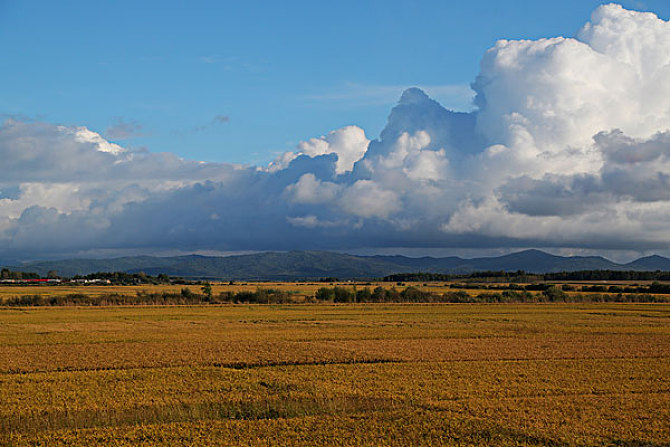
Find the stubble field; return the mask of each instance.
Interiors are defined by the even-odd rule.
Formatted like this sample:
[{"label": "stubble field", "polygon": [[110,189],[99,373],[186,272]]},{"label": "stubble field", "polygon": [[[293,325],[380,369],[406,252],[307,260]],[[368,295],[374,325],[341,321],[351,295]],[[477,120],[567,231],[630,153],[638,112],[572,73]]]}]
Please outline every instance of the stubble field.
[{"label": "stubble field", "polygon": [[547,445],[558,446],[597,445],[670,446],[670,304],[599,304],[445,305],[354,304],[340,305],[268,305],[0,308],[0,444],[13,445]]},{"label": "stubble field", "polygon": [[[50,296],[64,296],[72,294],[83,294],[94,297],[98,297],[111,294],[133,295],[139,293],[180,293],[182,289],[187,289],[194,293],[200,293],[201,285],[158,284],[126,285],[79,285],[66,283],[55,286],[35,285],[16,286],[10,285],[0,285],[0,306],[3,299],[21,296],[35,295]],[[319,288],[337,285],[351,290],[354,285],[360,289],[366,287],[370,288],[381,287],[388,289],[395,287],[402,288],[395,283],[389,282],[328,283],[310,282],[297,283],[293,282],[236,282],[232,284],[224,282],[211,282],[212,294],[247,292],[253,292],[259,289],[268,289],[284,291],[295,296],[297,300],[303,300],[307,297],[313,297]],[[452,290],[450,282],[431,282],[424,284],[412,284],[421,290],[438,293]],[[465,290],[469,294],[475,295],[487,291],[483,289],[473,288]]]}]

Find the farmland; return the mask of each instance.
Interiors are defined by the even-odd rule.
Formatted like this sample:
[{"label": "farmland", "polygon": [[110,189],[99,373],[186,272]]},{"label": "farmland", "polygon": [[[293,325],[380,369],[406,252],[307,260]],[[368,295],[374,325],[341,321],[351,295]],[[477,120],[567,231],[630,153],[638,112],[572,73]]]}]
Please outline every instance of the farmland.
[{"label": "farmland", "polygon": [[670,304],[624,304],[504,304],[488,305],[360,304],[56,307],[0,307],[0,442],[9,445],[423,445],[608,445],[663,446],[670,438]]},{"label": "farmland", "polygon": [[[374,281],[342,282],[203,282],[180,283],[176,282],[133,284],[83,284],[67,283],[52,285],[38,285],[26,284],[0,285],[0,305],[12,306],[73,305],[165,304],[188,304],[257,303],[272,304],[330,302],[368,302],[481,303],[502,302],[511,303],[534,302],[670,302],[670,286],[669,282],[647,281],[563,281],[501,282],[499,278],[486,278],[481,280],[410,282]],[[204,283],[210,291],[205,292]]]},{"label": "farmland", "polygon": [[[106,294],[135,294],[139,292],[150,293],[179,293],[183,288],[187,288],[194,292],[199,292],[201,288],[197,285],[164,284],[120,285],[90,285],[62,284],[57,286],[46,285],[20,286],[0,285],[0,299],[17,296],[28,295],[54,295],[83,294],[94,296],[102,296]],[[299,296],[313,296],[318,289],[336,284],[345,287],[351,288],[355,286],[359,288],[368,287],[372,288],[380,286],[385,288],[398,287],[396,283],[375,281],[377,282],[339,283],[297,282],[236,282],[232,283],[212,282],[213,293],[217,294],[229,292],[254,291],[260,288],[280,290],[293,293]],[[447,282],[431,282],[418,285],[423,290],[434,292],[443,292],[450,289],[451,283]],[[471,289],[469,293],[479,293],[484,289]]]}]

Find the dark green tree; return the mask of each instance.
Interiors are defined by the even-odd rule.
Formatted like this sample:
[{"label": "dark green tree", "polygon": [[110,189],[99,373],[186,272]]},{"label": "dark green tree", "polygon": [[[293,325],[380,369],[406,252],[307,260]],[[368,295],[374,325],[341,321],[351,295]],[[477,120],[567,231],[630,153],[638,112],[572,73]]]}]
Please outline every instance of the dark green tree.
[{"label": "dark green tree", "polygon": [[212,287],[210,283],[206,282],[202,285],[201,290],[202,292],[205,296],[207,301],[211,301],[212,299]]}]

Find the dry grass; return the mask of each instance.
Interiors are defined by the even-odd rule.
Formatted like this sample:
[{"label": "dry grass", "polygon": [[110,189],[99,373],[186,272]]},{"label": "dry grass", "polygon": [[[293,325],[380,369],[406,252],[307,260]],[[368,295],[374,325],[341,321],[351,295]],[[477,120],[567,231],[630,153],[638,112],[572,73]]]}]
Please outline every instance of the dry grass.
[{"label": "dry grass", "polygon": [[[402,286],[392,282],[363,282],[353,283],[349,282],[331,283],[307,282],[236,282],[232,284],[217,282],[212,283],[212,294],[217,295],[224,293],[254,292],[260,289],[272,289],[289,293],[295,302],[303,302],[311,300],[319,288],[337,286],[346,288],[350,290],[368,288],[372,290],[377,287],[388,289],[396,287],[399,291],[410,285],[422,291],[437,294],[443,294],[449,292],[464,292],[473,297],[482,294],[501,292],[498,290],[487,290],[484,285],[472,285],[468,288],[453,287],[464,283],[459,281],[445,282],[436,282],[408,283]],[[170,293],[178,294],[185,288],[194,293],[201,293],[201,285],[170,285],[166,284],[125,286],[119,285],[86,285],[62,284],[60,285],[42,285],[20,286],[0,285],[0,306],[3,300],[24,296],[39,296],[48,297],[81,294],[96,298],[108,295],[119,295],[134,296],[139,293],[152,294]],[[599,295],[603,292],[581,291],[581,285],[603,285],[602,281],[581,282],[575,281],[556,281],[557,284],[567,284],[576,287],[579,291],[568,291],[567,295]],[[608,281],[607,284],[625,286],[634,284],[639,285],[652,283],[649,281]],[[502,287],[510,285],[505,283],[495,283],[496,286]],[[530,291],[534,295],[542,294],[538,291]],[[656,296],[667,297],[667,295],[651,294]],[[520,287],[528,284],[515,284]]]},{"label": "dry grass", "polygon": [[[195,293],[201,293],[201,287],[197,285],[170,285],[166,284],[125,286],[119,285],[86,285],[62,284],[60,285],[32,285],[20,286],[0,285],[0,302],[4,299],[13,297],[39,295],[44,296],[65,296],[73,294],[83,294],[94,297],[98,297],[111,294],[132,295],[139,293],[180,293],[182,289],[186,288]],[[331,283],[287,282],[237,282],[233,284],[213,282],[212,291],[215,295],[227,292],[237,293],[242,291],[251,292],[258,290],[259,288],[279,290],[294,294],[298,297],[313,297],[318,289],[324,287],[332,287]],[[350,289],[356,288],[361,289],[367,287],[373,289],[380,286],[386,289],[394,287],[403,288],[394,283],[384,282],[368,282],[350,283],[346,282],[333,284]],[[459,290],[450,288],[450,282],[432,282],[423,284],[415,284],[420,290],[436,293],[442,293]],[[473,296],[488,292],[486,289],[464,289],[467,293]]]},{"label": "dry grass", "polygon": [[598,445],[663,446],[670,438],[670,304],[623,304],[529,305],[336,305],[62,308],[0,308],[0,444],[17,445],[544,445],[569,446]]}]

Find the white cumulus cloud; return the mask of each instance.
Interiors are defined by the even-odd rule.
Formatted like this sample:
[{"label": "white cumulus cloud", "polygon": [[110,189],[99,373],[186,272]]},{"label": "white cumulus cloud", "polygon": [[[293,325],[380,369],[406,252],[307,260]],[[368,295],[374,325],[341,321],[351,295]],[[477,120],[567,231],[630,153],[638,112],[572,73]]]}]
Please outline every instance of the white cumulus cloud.
[{"label": "white cumulus cloud", "polygon": [[331,132],[328,135],[317,138],[312,138],[306,141],[302,141],[297,145],[298,152],[286,152],[271,164],[270,170],[275,171],[284,168],[293,160],[302,154],[313,158],[321,155],[334,154],[337,156],[336,173],[341,174],[352,170],[354,164],[363,157],[366,151],[369,141],[366,137],[363,129],[356,126],[348,126]]},{"label": "white cumulus cloud", "polygon": [[351,125],[302,142],[267,167],[250,167],[185,160],[171,154],[127,150],[87,128],[8,120],[0,129],[0,157],[4,167],[0,180],[0,252],[8,257],[71,254],[86,250],[161,249],[233,251],[237,250],[384,247],[550,247],[576,249],[670,249],[670,81],[670,24],[649,13],[640,13],[612,4],[598,7],[587,24],[573,37],[499,41],[483,55],[479,74],[472,84],[476,109],[467,113],[449,111],[415,87],[407,89],[389,115],[387,125],[378,138],[369,141],[362,129]]}]

